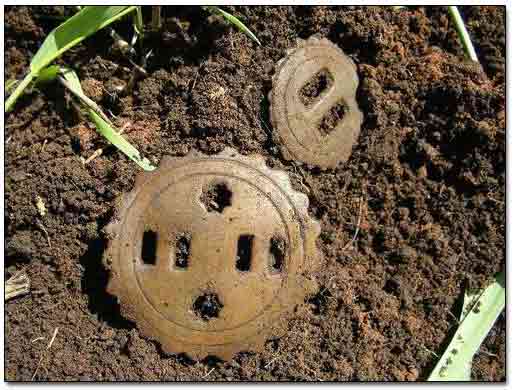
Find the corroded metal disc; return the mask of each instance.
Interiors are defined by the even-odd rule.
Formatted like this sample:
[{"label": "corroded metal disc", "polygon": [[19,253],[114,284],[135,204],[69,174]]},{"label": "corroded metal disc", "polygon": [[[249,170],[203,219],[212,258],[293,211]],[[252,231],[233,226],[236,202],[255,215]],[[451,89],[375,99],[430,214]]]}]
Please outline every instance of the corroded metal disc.
[{"label": "corroded metal disc", "polygon": [[135,321],[142,334],[159,341],[165,351],[179,353],[184,352],[195,358],[215,355],[227,359],[240,350],[258,350],[271,332],[280,332],[286,314],[312,290],[314,284],[306,275],[320,259],[315,243],[320,226],[307,216],[308,197],[293,190],[286,173],[268,168],[262,158],[241,156],[230,148],[214,156],[191,154],[186,157],[165,159],[156,171],[139,176],[133,191],[120,199],[115,220],[106,229],[110,239],[104,262],[112,272],[108,290],[119,298],[123,315]]},{"label": "corroded metal disc", "polygon": [[[288,55],[278,63],[273,80],[273,87],[269,97],[271,104],[271,121],[277,136],[276,141],[281,147],[284,157],[324,168],[333,168],[341,161],[347,161],[358,137],[363,116],[358,107],[355,98],[358,81],[355,64],[339,48],[328,40],[312,37],[305,41],[301,41],[296,48],[289,51]],[[330,85],[307,105],[300,93],[307,83],[320,72],[326,72],[331,81]],[[320,130],[322,122],[337,104],[343,105],[345,111],[343,117],[327,135]]]}]

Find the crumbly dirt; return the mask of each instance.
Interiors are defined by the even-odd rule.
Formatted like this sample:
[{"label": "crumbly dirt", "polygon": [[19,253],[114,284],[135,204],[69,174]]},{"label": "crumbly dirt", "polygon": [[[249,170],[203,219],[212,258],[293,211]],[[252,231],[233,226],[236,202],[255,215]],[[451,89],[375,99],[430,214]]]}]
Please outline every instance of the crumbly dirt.
[{"label": "crumbly dirt", "polygon": [[325,136],[329,135],[344,118],[347,110],[345,103],[343,101],[335,104],[328,112],[321,121],[319,125],[319,129],[321,134]]},{"label": "crumbly dirt", "polygon": [[300,90],[300,98],[303,104],[307,107],[311,105],[323,92],[329,90],[333,84],[333,80],[330,74],[326,70],[322,70],[314,75],[311,80],[306,83]]},{"label": "crumbly dirt", "polygon": [[[5,277],[25,268],[32,282],[31,293],[6,303],[5,379],[28,382],[42,359],[35,380],[96,380],[413,381],[426,379],[456,329],[464,288],[482,286],[505,266],[505,7],[461,7],[483,67],[468,63],[446,11],[439,7],[417,7],[395,11],[388,7],[224,7],[243,19],[262,41],[262,47],[199,7],[164,7],[165,22],[161,33],[148,34],[142,46],[154,51],[147,64],[148,76],[138,79],[133,88],[122,89],[130,83],[132,64],[112,48],[107,31],[102,31],[66,53],[58,62],[74,68],[92,97],[110,114],[127,139],[156,164],[165,155],[182,156],[193,149],[213,155],[229,145],[244,154],[257,153],[265,156],[269,165],[287,171],[298,190],[309,194],[310,212],[323,226],[319,244],[325,257],[316,277],[320,290],[298,307],[283,337],[269,340],[262,353],[243,352],[227,363],[211,357],[199,362],[163,353],[157,343],[141,338],[135,325],[121,317],[116,299],[104,291],[109,275],[100,262],[106,243],[102,229],[111,218],[115,197],[132,189],[139,168],[95,133],[94,128],[78,115],[61,87],[53,84],[25,95],[6,118],[5,137]],[[273,140],[267,98],[275,65],[297,41],[315,34],[329,38],[356,62],[360,83],[357,100],[364,116],[360,137],[348,162],[326,172],[284,160]],[[5,7],[5,55],[6,79],[21,78],[46,34],[74,10],[67,7],[18,7]],[[505,381],[505,317],[503,313],[474,360],[472,375],[475,380]],[[129,21],[116,24],[116,30],[128,39],[132,36]],[[36,206],[36,196],[42,197],[48,213],[41,217]],[[45,350],[56,328],[58,332],[50,350]],[[84,165],[82,161],[96,152],[96,157]]]},{"label": "crumbly dirt", "polygon": [[203,191],[200,198],[200,202],[203,204],[208,212],[214,212],[222,213],[225,208],[231,205],[232,192],[231,192],[225,183],[216,183],[211,185]]}]

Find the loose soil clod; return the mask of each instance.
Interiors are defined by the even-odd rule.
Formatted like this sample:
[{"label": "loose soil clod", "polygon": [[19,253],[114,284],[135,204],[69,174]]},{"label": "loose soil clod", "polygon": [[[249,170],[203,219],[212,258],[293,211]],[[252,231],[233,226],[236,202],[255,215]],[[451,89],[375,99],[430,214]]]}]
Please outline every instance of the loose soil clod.
[{"label": "loose soil clod", "polygon": [[[230,146],[243,155],[260,154],[271,168],[288,173],[294,189],[309,196],[309,213],[323,226],[318,245],[324,260],[314,275],[320,287],[284,325],[288,332],[267,342],[261,352],[236,354],[230,362],[192,361],[184,355],[170,355],[143,336],[135,324],[122,316],[116,298],[105,291],[110,275],[101,262],[107,241],[102,229],[110,221],[117,197],[132,190],[139,168],[96,135],[82,146],[71,134],[71,127],[88,126],[63,103],[61,86],[26,95],[5,119],[5,278],[25,267],[31,278],[31,293],[5,303],[5,380],[29,381],[56,325],[65,333],[66,342],[56,342],[38,372],[37,380],[80,381],[199,381],[212,370],[207,380],[230,381],[404,381],[425,380],[444,351],[445,344],[457,325],[458,300],[464,287],[481,287],[505,265],[506,202],[505,7],[459,7],[485,71],[468,62],[444,6],[409,7],[396,12],[388,7],[323,7],[225,6],[226,11],[238,16],[261,39],[262,47],[196,6],[163,8],[163,35],[145,35],[139,55],[154,49],[144,68],[149,75],[135,84],[129,95],[118,94],[115,88],[129,83],[131,64],[110,50],[112,40],[106,32],[90,37],[58,60],[76,70],[81,80],[94,79],[104,88],[98,104],[113,117],[118,128],[129,121],[133,124],[123,134],[146,156],[181,156],[195,150],[211,156]],[[356,99],[365,119],[349,160],[328,171],[284,159],[275,128],[269,122],[269,94],[276,64],[296,40],[314,34],[331,41],[356,63],[359,82]],[[5,6],[5,79],[21,79],[45,35],[76,10],[66,6]],[[502,314],[473,362],[472,380],[499,381],[506,378],[506,315]],[[45,201],[44,227],[52,241],[50,249],[33,199],[39,194]],[[362,216],[356,246],[342,250],[354,235],[359,212],[358,197],[362,195]],[[114,26],[123,38],[131,37],[132,21],[130,17]],[[77,156],[90,157],[100,147],[104,152],[84,166]],[[177,31],[167,16],[173,16],[184,29]],[[190,264],[194,261],[194,245],[191,241]],[[30,343],[44,334],[46,340]],[[222,86],[223,96],[215,96]]]}]

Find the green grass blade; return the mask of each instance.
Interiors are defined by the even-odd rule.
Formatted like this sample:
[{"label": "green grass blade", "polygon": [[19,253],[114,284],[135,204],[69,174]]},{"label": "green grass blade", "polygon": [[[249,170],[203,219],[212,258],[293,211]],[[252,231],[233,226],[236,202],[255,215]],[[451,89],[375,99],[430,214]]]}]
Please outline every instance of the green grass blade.
[{"label": "green grass blade", "polygon": [[[470,381],[471,367],[473,357],[476,353],[498,317],[505,307],[505,273],[501,272],[496,276],[496,281],[486,288],[472,306],[460,324],[453,338],[429,377],[427,381]],[[469,294],[470,299],[473,294]]]},{"label": "green grass blade", "polygon": [[81,85],[80,81],[76,72],[71,69],[67,68],[60,68],[60,72],[63,76],[69,83],[75,93],[82,94],[84,94]]},{"label": "green grass blade", "polygon": [[52,65],[47,67],[40,71],[38,76],[36,80],[35,81],[36,84],[43,83],[47,83],[55,80],[61,71],[61,68],[57,65]]},{"label": "green grass blade", "polygon": [[89,110],[89,116],[95,124],[98,131],[101,134],[128,157],[146,171],[152,171],[157,168],[152,165],[150,161],[145,158],[141,158],[139,151],[127,141],[96,113],[92,110]]},{"label": "green grass blade", "polygon": [[481,290],[473,290],[467,289],[464,294],[462,308],[459,321],[463,321],[466,316],[471,310],[477,299],[482,295],[483,291]]},{"label": "green grass blade", "polygon": [[103,118],[105,122],[110,123],[110,121],[97,104],[85,95],[82,90],[79,79],[75,72],[69,69],[61,69],[63,76],[57,76],[58,80],[83,103],[86,107],[95,112],[101,117]]},{"label": "green grass blade", "polygon": [[126,14],[135,10],[136,6],[89,6],[85,7],[51,32],[45,40],[33,58],[30,65],[31,72],[36,73],[47,66],[54,60],[67,50],[80,42],[92,34],[112,23]]},{"label": "green grass blade", "polygon": [[161,29],[162,25],[162,20],[161,13],[162,15],[162,10],[160,5],[153,5],[152,8],[152,12],[151,29],[154,31],[158,31]]},{"label": "green grass blade", "polygon": [[456,6],[449,6],[449,12],[452,18],[459,36],[461,42],[467,54],[471,60],[479,63],[478,58],[468,32],[466,28],[463,20]]},{"label": "green grass blade", "polygon": [[28,73],[25,77],[16,87],[5,102],[5,111],[6,113],[10,111],[18,99],[23,93],[24,91],[33,80],[34,79],[34,75],[32,73]]},{"label": "green grass blade", "polygon": [[144,171],[153,171],[156,167],[152,165],[148,159],[141,157],[139,151],[127,141],[115,130],[113,128],[110,123],[106,120],[87,103],[90,99],[85,96],[84,94],[78,77],[74,71],[68,69],[63,72],[63,76],[66,80],[68,82],[66,86],[73,89],[73,93],[88,107],[88,115],[95,125],[98,132],[128,157],[139,165]]},{"label": "green grass blade", "polygon": [[5,103],[5,112],[9,112],[12,108],[17,100],[23,93],[25,89],[33,80],[39,76],[39,72],[44,69],[53,61],[60,56],[67,50],[79,43],[87,37],[110,24],[128,13],[136,9],[136,6],[86,6],[51,32],[47,37],[31,61],[30,66],[30,71],[18,85],[14,91],[9,97]]},{"label": "green grass blade", "polygon": [[134,28],[137,34],[142,37],[144,33],[144,26],[142,14],[141,6],[137,6],[136,8],[136,12],[135,12],[133,24],[134,24]]},{"label": "green grass blade", "polygon": [[231,14],[215,6],[205,6],[204,8],[210,12],[215,14],[216,13],[221,15],[230,23],[237,27],[241,31],[250,37],[254,41],[259,45],[262,45],[254,33],[247,27],[237,18]]}]

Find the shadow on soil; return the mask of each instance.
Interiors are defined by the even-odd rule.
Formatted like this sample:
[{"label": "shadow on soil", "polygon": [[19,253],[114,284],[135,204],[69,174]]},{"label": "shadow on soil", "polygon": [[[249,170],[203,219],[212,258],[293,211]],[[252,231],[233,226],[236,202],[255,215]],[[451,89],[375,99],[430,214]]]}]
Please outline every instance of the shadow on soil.
[{"label": "shadow on soil", "polygon": [[102,263],[102,257],[106,247],[106,241],[101,237],[90,242],[87,252],[81,257],[80,261],[85,270],[81,286],[84,293],[88,295],[89,299],[89,309],[91,313],[97,315],[99,320],[104,321],[114,328],[120,329],[121,328],[130,329],[135,327],[134,323],[122,317],[120,313],[120,306],[117,301],[117,298],[107,293],[106,288],[109,278],[109,273]]}]

